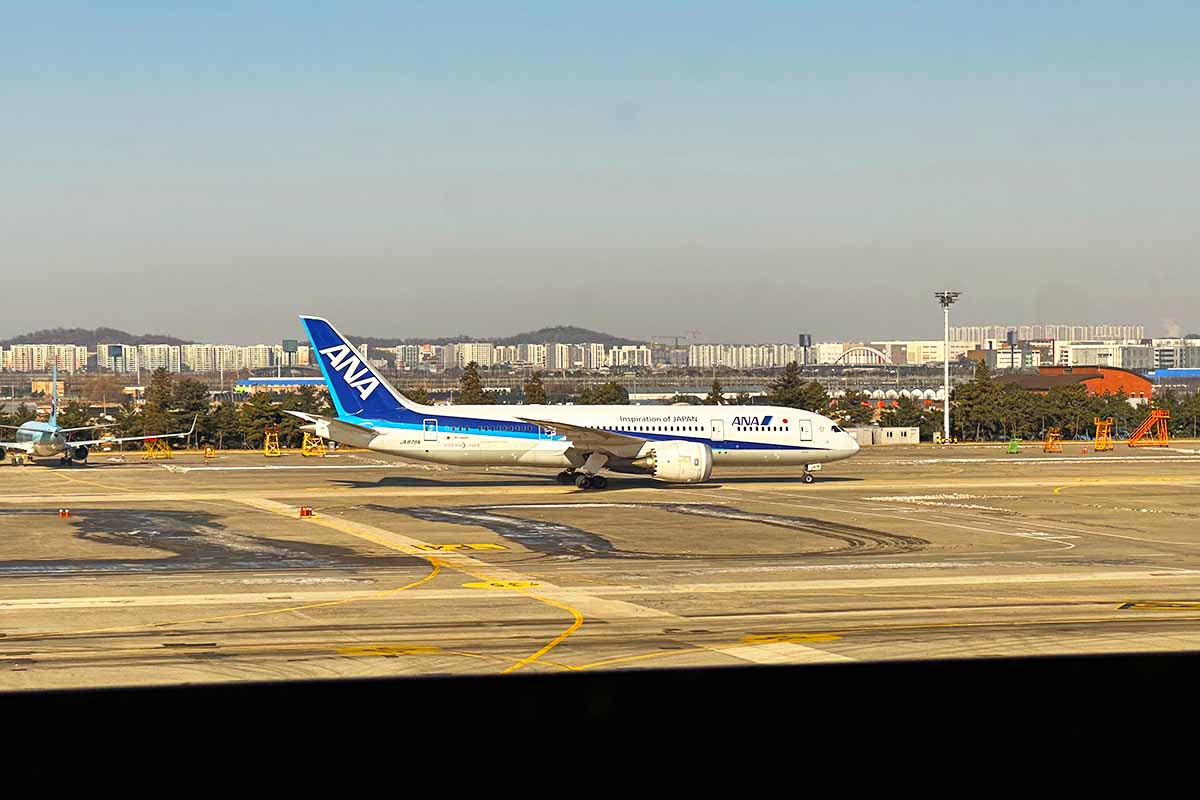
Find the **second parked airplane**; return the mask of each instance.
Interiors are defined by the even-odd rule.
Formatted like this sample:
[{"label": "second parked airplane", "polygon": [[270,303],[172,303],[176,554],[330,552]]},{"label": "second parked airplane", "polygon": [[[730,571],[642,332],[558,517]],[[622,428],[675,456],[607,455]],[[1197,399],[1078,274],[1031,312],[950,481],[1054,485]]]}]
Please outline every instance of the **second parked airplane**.
[{"label": "second parked airplane", "polygon": [[562,469],[557,478],[584,488],[604,488],[607,482],[601,471],[648,475],[667,482],[694,483],[708,480],[715,464],[801,466],[805,483],[813,480],[812,471],[822,464],[847,458],[860,450],[856,440],[831,420],[813,412],[774,406],[486,405],[425,406],[413,402],[395,390],[327,320],[304,316],[303,322],[332,397],[336,418],[288,411],[308,423],[303,429],[339,443],[418,460],[457,465],[511,465]]}]

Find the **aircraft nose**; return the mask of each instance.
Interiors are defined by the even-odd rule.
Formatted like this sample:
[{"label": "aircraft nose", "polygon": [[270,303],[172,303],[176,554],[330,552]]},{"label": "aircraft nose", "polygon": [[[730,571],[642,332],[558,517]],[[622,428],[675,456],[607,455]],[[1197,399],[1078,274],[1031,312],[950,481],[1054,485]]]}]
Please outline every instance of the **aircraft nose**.
[{"label": "aircraft nose", "polygon": [[848,433],[846,435],[848,442],[848,446],[846,448],[851,455],[856,454],[862,448],[858,442],[856,437]]}]

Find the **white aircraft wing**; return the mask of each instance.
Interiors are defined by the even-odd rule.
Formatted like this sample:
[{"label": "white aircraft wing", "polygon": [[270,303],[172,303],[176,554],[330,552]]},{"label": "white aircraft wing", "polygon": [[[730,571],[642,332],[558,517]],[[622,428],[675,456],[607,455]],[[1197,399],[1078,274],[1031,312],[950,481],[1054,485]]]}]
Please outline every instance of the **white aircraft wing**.
[{"label": "white aircraft wing", "polygon": [[136,441],[144,441],[153,439],[186,438],[194,433],[198,415],[193,419],[192,428],[184,432],[145,436],[118,437],[84,440],[68,440],[67,445],[71,447],[90,446],[101,444],[118,444]]},{"label": "white aircraft wing", "polygon": [[523,421],[541,426],[567,437],[575,448],[582,449],[619,450],[627,450],[632,447],[641,447],[647,440],[643,438],[627,434],[612,432],[597,428],[553,421],[517,417]]},{"label": "white aircraft wing", "polygon": [[105,424],[101,424],[71,428],[61,428],[57,431],[62,434],[71,433],[88,430],[90,430],[115,426],[118,423],[107,423]]},{"label": "white aircraft wing", "polygon": [[32,451],[33,446],[33,442],[0,442],[0,450],[17,450],[28,453]]},{"label": "white aircraft wing", "polygon": [[335,418],[317,415],[285,409],[283,413],[296,417],[311,424],[324,423],[329,426],[344,426],[350,429],[370,434],[378,434],[379,432],[372,428],[359,425]]}]

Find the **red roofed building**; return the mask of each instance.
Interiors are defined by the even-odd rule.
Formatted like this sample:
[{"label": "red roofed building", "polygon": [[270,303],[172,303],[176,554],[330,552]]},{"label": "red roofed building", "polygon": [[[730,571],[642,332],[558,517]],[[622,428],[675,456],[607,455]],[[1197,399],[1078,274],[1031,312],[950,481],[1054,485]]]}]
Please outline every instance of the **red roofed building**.
[{"label": "red roofed building", "polygon": [[1041,366],[1037,374],[1024,374],[1000,375],[995,378],[998,382],[1015,383],[1031,391],[1044,394],[1054,386],[1082,384],[1091,396],[1124,392],[1128,397],[1149,399],[1152,395],[1153,385],[1149,379],[1137,373],[1124,369],[1102,366]]}]

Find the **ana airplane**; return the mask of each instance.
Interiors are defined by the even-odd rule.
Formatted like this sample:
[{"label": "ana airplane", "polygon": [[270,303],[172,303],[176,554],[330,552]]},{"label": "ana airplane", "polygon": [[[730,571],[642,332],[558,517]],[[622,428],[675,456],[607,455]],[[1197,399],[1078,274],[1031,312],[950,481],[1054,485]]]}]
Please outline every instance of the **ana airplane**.
[{"label": "ana airplane", "polygon": [[[75,440],[70,438],[71,434],[103,428],[111,425],[94,425],[75,428],[62,428],[57,423],[59,408],[57,385],[57,367],[52,370],[52,391],[51,412],[47,422],[29,421],[15,428],[16,433],[14,442],[0,442],[0,461],[8,454],[14,466],[28,464],[31,460],[58,458],[61,464],[68,465],[74,462],[86,463],[91,447],[100,444],[106,445],[160,438],[180,438],[190,436],[195,429],[196,419],[193,420],[192,429],[187,432],[167,434],[158,436],[123,437]],[[14,426],[0,426],[12,430]]]},{"label": "ana airplane", "polygon": [[715,464],[794,465],[803,468],[803,481],[809,484],[820,465],[850,457],[860,450],[856,439],[820,414],[791,408],[759,406],[636,406],[476,405],[430,406],[414,403],[393,388],[329,322],[322,318],[301,316],[338,415],[327,417],[292,411],[286,412],[307,422],[301,429],[346,445],[418,460],[455,465],[511,465],[562,469],[557,479],[585,488],[605,488],[607,481],[601,470],[651,476],[667,482],[694,483],[708,480]]}]

